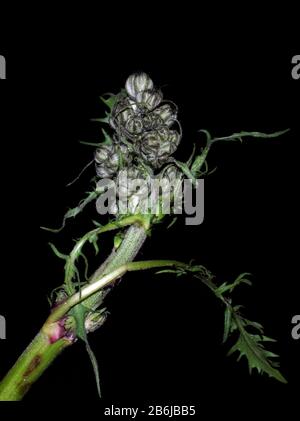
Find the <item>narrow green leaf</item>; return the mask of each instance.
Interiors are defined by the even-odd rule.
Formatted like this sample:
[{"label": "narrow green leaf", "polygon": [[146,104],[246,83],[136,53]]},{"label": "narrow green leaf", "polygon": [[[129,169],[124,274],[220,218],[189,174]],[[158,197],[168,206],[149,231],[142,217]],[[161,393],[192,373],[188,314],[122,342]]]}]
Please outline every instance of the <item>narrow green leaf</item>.
[{"label": "narrow green leaf", "polygon": [[96,358],[89,344],[85,327],[85,322],[86,316],[90,310],[83,305],[78,303],[70,312],[74,318],[76,323],[76,333],[77,337],[81,339],[85,344],[93,369],[95,377],[99,397],[101,397],[100,383],[100,379],[98,366]]},{"label": "narrow green leaf", "polygon": [[238,285],[243,284],[251,285],[251,281],[244,277],[251,274],[249,273],[244,273],[242,274],[241,274],[231,283],[230,284],[226,282],[216,288],[216,293],[221,296],[222,296],[228,291],[231,293]]},{"label": "narrow green leaf", "polygon": [[95,147],[95,148],[100,146],[102,143],[103,142],[96,143],[83,141],[79,141],[79,143],[85,145]]},{"label": "narrow green leaf", "polygon": [[110,114],[106,112],[105,115],[106,113],[105,117],[101,118],[94,118],[90,119],[90,121],[95,122],[104,123],[109,124],[109,120]]},{"label": "narrow green leaf", "polygon": [[86,164],[82,170],[80,172],[78,176],[77,176],[70,182],[65,186],[69,187],[70,186],[80,179],[81,175],[93,164],[94,160],[92,160],[87,164]]},{"label": "narrow green leaf", "polygon": [[232,310],[230,306],[226,306],[225,310],[224,323],[224,328],[223,343],[225,343],[227,341],[229,334],[231,330],[232,311]]},{"label": "narrow green leaf", "polygon": [[45,227],[40,227],[41,229],[55,233],[57,233],[63,230],[66,224],[67,219],[74,218],[80,213],[82,212],[86,205],[87,205],[97,197],[100,193],[96,190],[95,191],[89,192],[88,191],[88,196],[84,199],[80,201],[79,205],[76,207],[68,210],[64,216],[62,224],[58,229],[53,229]]},{"label": "narrow green leaf", "polygon": [[105,130],[105,129],[102,128],[101,130],[104,136],[104,142],[103,140],[102,144],[110,144],[108,145],[112,144],[112,140],[110,136]]},{"label": "narrow green leaf", "polygon": [[84,274],[86,282],[87,281],[88,281],[89,278],[88,273],[89,268],[88,261],[87,257],[85,256],[83,252],[81,252],[80,256],[83,258],[85,266]]},{"label": "narrow green leaf", "polygon": [[94,353],[91,348],[89,344],[88,340],[86,340],[86,349],[88,353],[93,369],[95,377],[96,384],[98,393],[98,395],[101,399],[101,392],[100,379],[98,363]]},{"label": "narrow green leaf", "polygon": [[182,172],[186,177],[192,180],[194,186],[198,185],[197,184],[197,181],[193,173],[189,168],[187,164],[174,159],[172,159],[172,160]]},{"label": "narrow green leaf", "polygon": [[178,274],[178,270],[166,269],[165,270],[161,270],[154,273],[158,275],[159,274],[163,274],[167,273]]},{"label": "narrow green leaf", "polygon": [[268,139],[278,137],[290,131],[290,129],[284,129],[286,130],[278,131],[273,133],[253,132],[243,131],[239,133],[235,133],[229,136],[222,137],[216,138],[210,140],[210,143],[214,143],[218,141],[236,141],[234,140],[242,141],[243,136],[244,137],[263,138]]},{"label": "narrow green leaf", "polygon": [[58,251],[58,249],[53,245],[55,244],[49,243],[50,248],[51,248],[55,255],[61,259],[66,260],[68,259],[68,255],[63,254]]},{"label": "narrow green leaf", "polygon": [[118,99],[118,95],[113,95],[112,93],[107,99],[102,96],[100,96],[101,101],[112,111],[113,108],[115,104]]},{"label": "narrow green leaf", "polygon": [[167,229],[169,229],[177,222],[178,218],[179,217],[173,217],[171,222],[167,227]]}]

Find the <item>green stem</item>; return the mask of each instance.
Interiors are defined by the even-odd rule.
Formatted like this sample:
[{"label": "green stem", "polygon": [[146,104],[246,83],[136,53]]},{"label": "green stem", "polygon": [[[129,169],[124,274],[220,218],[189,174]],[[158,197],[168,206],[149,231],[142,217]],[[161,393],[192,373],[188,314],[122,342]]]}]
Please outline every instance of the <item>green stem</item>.
[{"label": "green stem", "polygon": [[[144,227],[140,225],[136,224],[130,227],[127,231],[121,245],[117,251],[113,250],[109,257],[106,260],[98,269],[90,279],[90,283],[93,283],[98,280],[101,276],[106,274],[127,263],[133,261],[144,243],[147,237],[147,233]],[[95,294],[86,300],[85,300],[84,304],[87,308],[92,309],[96,309],[101,305],[103,297],[101,293]]]},{"label": "green stem", "polygon": [[72,309],[75,306],[82,302],[86,303],[88,298],[91,297],[104,288],[122,276],[128,271],[135,271],[146,270],[155,268],[166,267],[186,268],[189,266],[185,263],[173,260],[152,260],[146,261],[129,262],[122,265],[97,279],[96,281],[85,286],[79,291],[66,300],[65,302],[55,309],[49,317],[46,323],[49,325],[58,321]]},{"label": "green stem", "polygon": [[[53,332],[58,328],[58,323],[52,319],[59,320],[54,316],[56,309],[51,315],[41,330],[17,361],[5,377],[0,384],[0,401],[14,401],[21,400],[28,391],[33,383],[37,380],[56,357],[61,353],[63,349],[72,344],[72,342],[65,338],[60,339],[52,344],[49,338]],[[132,261],[136,256],[143,244],[147,236],[145,228],[141,225],[132,225],[128,230],[120,247],[117,251],[113,251],[111,254],[95,273],[91,278],[91,282],[94,282],[100,278],[102,274],[107,273],[128,262]],[[90,308],[96,308],[100,300],[101,294],[95,293],[84,302]]]},{"label": "green stem", "polygon": [[43,328],[37,335],[17,361],[0,384],[0,401],[18,401],[22,399],[31,386],[42,374],[52,362],[62,351],[65,348],[72,343],[66,339],[61,339],[51,344],[48,334],[43,331]]},{"label": "green stem", "polygon": [[41,330],[0,384],[0,401],[12,401],[21,400],[31,386],[65,347],[73,343],[65,337],[57,340],[52,343],[52,339],[57,333],[60,328],[60,321],[73,307],[86,300],[90,297],[96,294],[99,290],[108,285],[123,275],[128,271],[136,271],[164,267],[179,267],[186,268],[187,264],[172,260],[151,260],[153,261],[130,262],[123,265],[102,276],[94,282],[87,285],[54,310],[49,317]]},{"label": "green stem", "polygon": [[[84,246],[87,242],[97,238],[100,234],[122,228],[132,225],[137,225],[143,228],[140,230],[136,230],[138,233],[146,231],[150,226],[150,217],[146,215],[131,215],[118,221],[111,222],[106,225],[102,227],[97,228],[85,234],[76,244],[71,253],[67,258],[65,269],[65,283],[69,296],[76,292],[73,284],[72,279],[75,274],[74,267],[75,269],[75,262],[78,258]],[[139,241],[135,241],[136,239],[129,235],[131,243],[131,248],[133,247],[136,252],[137,253],[141,245],[139,247]],[[120,257],[118,253],[118,259],[116,260],[120,261]],[[116,261],[115,268],[118,264]],[[126,263],[122,261],[120,264]],[[100,275],[96,272],[96,276]]]}]

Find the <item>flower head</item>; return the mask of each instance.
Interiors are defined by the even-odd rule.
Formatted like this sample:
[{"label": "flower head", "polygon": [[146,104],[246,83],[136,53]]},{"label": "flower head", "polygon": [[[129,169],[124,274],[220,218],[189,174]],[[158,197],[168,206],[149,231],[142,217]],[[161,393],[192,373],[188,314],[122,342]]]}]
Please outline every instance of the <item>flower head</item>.
[{"label": "flower head", "polygon": [[[181,134],[173,126],[177,119],[177,106],[171,102],[163,101],[163,93],[153,85],[153,80],[144,72],[130,75],[125,84],[125,89],[118,94],[111,110],[108,121],[114,132],[111,144],[103,144],[97,150],[95,156],[97,175],[102,178],[113,178],[117,183],[117,194],[122,205],[127,200],[129,214],[141,209],[146,203],[146,187],[152,178],[158,176],[153,173],[168,163],[171,156],[176,150],[181,139]],[[126,170],[129,183],[124,184],[121,179],[121,170]],[[142,180],[143,184],[135,191],[135,183],[137,179]],[[116,204],[113,204],[115,213],[120,212]]]}]

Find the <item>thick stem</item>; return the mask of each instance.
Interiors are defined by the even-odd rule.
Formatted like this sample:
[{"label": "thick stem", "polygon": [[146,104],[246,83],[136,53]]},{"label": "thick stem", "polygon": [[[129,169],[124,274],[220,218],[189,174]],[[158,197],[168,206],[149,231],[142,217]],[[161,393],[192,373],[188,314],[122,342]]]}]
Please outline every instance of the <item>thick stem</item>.
[{"label": "thick stem", "polygon": [[[14,401],[21,400],[28,391],[33,383],[37,380],[56,357],[60,354],[63,349],[72,344],[73,342],[63,337],[52,343],[51,336],[53,336],[54,330],[59,329],[58,325],[52,321],[50,317],[41,330],[17,361],[5,377],[0,384],[0,401]],[[143,244],[146,238],[146,229],[138,225],[133,225],[128,229],[124,239],[120,247],[117,251],[113,251],[111,254],[95,273],[92,277],[91,282],[94,282],[100,278],[102,274],[106,274],[122,265],[132,261],[136,256]],[[83,303],[90,308],[96,308],[99,304],[100,299],[97,293],[93,295]]]},{"label": "thick stem", "polygon": [[[129,262],[133,261],[141,248],[145,241],[147,236],[145,228],[139,225],[132,225],[127,231],[125,236],[121,245],[117,251],[113,251],[103,264],[95,272],[90,281],[90,283],[93,283],[100,278],[101,275],[104,275]],[[88,308],[95,309],[101,305],[102,299],[102,294],[94,294],[93,296],[84,301],[84,305]]]},{"label": "thick stem", "polygon": [[30,388],[33,383],[37,380],[57,356],[61,353],[63,349],[70,345],[72,342],[64,338],[52,343],[47,333],[45,333],[42,329],[33,340],[14,365],[0,384],[0,401],[17,401],[21,400]]}]

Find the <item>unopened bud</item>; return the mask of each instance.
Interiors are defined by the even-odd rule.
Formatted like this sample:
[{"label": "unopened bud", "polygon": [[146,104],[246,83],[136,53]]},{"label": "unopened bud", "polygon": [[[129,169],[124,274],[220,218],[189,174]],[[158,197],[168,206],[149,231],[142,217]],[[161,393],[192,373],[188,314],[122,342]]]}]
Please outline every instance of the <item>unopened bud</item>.
[{"label": "unopened bud", "polygon": [[131,97],[135,99],[137,94],[140,92],[147,90],[153,89],[153,82],[149,76],[146,73],[142,72],[140,73],[135,73],[129,76],[126,82],[125,87],[127,94]]},{"label": "unopened bud", "polygon": [[141,106],[149,110],[152,110],[159,105],[163,98],[162,92],[158,90],[146,90],[148,91],[143,91],[138,93],[136,96],[136,102]]}]

